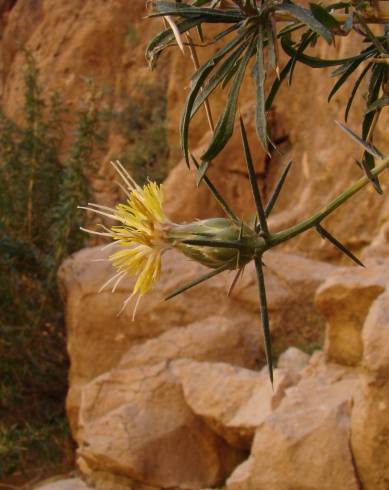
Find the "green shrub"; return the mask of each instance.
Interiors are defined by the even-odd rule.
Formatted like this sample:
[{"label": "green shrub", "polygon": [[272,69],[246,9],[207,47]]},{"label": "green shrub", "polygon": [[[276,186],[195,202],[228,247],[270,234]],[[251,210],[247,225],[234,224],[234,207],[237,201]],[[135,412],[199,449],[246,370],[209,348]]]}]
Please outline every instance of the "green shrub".
[{"label": "green shrub", "polygon": [[58,94],[53,94],[47,103],[44,98],[38,80],[38,71],[32,56],[26,52],[25,93],[22,124],[17,124],[0,111],[0,381],[0,478],[6,477],[32,459],[34,465],[60,457],[63,438],[54,436],[65,433],[64,397],[66,393],[67,364],[62,306],[56,285],[56,271],[63,258],[84,246],[85,235],[78,230],[84,215],[76,210],[79,204],[88,200],[89,190],[86,174],[93,169],[93,156],[96,148],[103,140],[101,98],[89,81],[87,101],[75,116],[75,129],[70,142],[62,143],[70,128],[64,124],[65,111]]}]

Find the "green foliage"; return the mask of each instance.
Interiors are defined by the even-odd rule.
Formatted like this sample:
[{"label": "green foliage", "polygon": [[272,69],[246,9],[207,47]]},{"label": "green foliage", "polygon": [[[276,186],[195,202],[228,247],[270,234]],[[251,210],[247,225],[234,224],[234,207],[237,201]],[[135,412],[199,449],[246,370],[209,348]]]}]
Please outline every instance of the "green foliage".
[{"label": "green foliage", "polygon": [[64,124],[65,110],[57,93],[45,102],[38,80],[38,71],[31,55],[27,52],[24,77],[25,93],[22,124],[17,124],[0,111],[0,376],[0,478],[10,474],[25,461],[31,460],[30,450],[34,450],[35,466],[47,458],[52,460],[60,449],[60,442],[53,443],[53,433],[63,432],[67,370],[62,307],[56,285],[56,271],[63,258],[82,247],[86,239],[79,231],[83,215],[77,211],[77,206],[89,198],[87,175],[93,168],[93,153],[103,137],[102,124],[101,97],[90,83],[87,89],[86,101],[76,115],[75,131],[70,140],[65,139],[70,130]]},{"label": "green foliage", "polygon": [[[367,63],[366,67],[356,80],[347,105],[345,115],[346,120],[355,96],[364,77],[369,79],[366,110],[362,123],[362,139],[371,141],[380,111],[388,104],[387,87],[389,76],[388,56],[389,52],[389,40],[387,29],[383,35],[374,35],[368,25],[371,15],[368,2],[339,2],[324,6],[313,2],[307,8],[287,0],[281,2],[270,0],[259,2],[252,0],[233,0],[235,8],[223,8],[220,3],[202,0],[183,2],[155,0],[152,17],[174,17],[177,27],[177,32],[181,34],[188,33],[194,28],[201,29],[204,24],[220,24],[221,30],[210,42],[220,44],[218,50],[195,71],[182,115],[181,130],[181,147],[189,166],[189,132],[190,122],[201,106],[217,88],[230,86],[226,99],[226,105],[217,122],[213,136],[201,158],[206,165],[222,151],[233,133],[242,81],[252,58],[253,62],[252,74],[255,80],[256,108],[256,125],[258,137],[266,151],[272,143],[266,116],[272,105],[280,87],[285,80],[292,81],[294,69],[297,63],[306,64],[312,68],[337,67],[332,76],[338,78],[329,96],[329,100],[356,71],[359,66]],[[333,59],[323,59],[309,55],[304,52],[322,39],[331,44],[337,36],[344,36],[352,33],[363,40],[363,49],[352,57]],[[147,48],[146,57],[152,68],[155,64],[162,51],[176,41],[177,34],[169,26],[152,40]],[[374,166],[374,157],[366,152],[361,165],[367,175]],[[269,91],[265,94],[265,81],[267,72],[276,72],[275,80]],[[278,51],[281,46],[289,59],[280,71]],[[278,30],[278,19],[289,21]],[[380,190],[377,179],[376,189]],[[224,24],[231,24],[227,29]]]}]

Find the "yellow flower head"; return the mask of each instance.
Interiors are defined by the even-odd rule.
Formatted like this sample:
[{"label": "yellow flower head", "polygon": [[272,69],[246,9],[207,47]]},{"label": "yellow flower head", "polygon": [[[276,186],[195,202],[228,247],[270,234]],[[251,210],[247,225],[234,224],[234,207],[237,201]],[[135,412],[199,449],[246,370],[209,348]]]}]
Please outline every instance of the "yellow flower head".
[{"label": "yellow flower head", "polygon": [[[111,255],[109,259],[117,271],[102,287],[100,291],[109,285],[113,283],[112,292],[116,290],[120,282],[126,275],[138,276],[132,293],[126,300],[121,311],[125,308],[133,296],[138,295],[137,306],[141,297],[151,290],[159,278],[161,269],[161,255],[171,246],[164,240],[165,230],[168,225],[168,221],[162,209],[163,197],[163,187],[153,182],[149,182],[142,188],[134,181],[118,160],[112,164],[121,177],[124,183],[123,189],[127,196],[127,202],[112,208],[90,203],[84,208],[117,221],[121,224],[108,228],[102,225],[104,232],[98,232],[90,230],[83,230],[91,233],[110,237],[122,248]],[[133,311],[135,316],[136,306]]]}]

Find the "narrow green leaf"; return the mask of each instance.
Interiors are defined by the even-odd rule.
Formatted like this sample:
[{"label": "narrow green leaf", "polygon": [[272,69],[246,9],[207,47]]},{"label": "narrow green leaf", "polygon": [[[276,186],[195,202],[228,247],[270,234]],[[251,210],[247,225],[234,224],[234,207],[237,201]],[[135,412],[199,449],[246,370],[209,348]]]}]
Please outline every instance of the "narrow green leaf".
[{"label": "narrow green leaf", "polygon": [[199,186],[205,175],[209,167],[210,163],[211,162],[205,161],[197,168],[196,183],[196,185]]},{"label": "narrow green leaf", "polygon": [[276,27],[275,22],[273,23],[271,17],[269,16],[266,21],[265,25],[266,35],[268,47],[268,52],[269,64],[272,69],[276,70],[278,66],[277,40],[277,35],[275,31]]},{"label": "narrow green leaf", "polygon": [[266,152],[268,151],[267,136],[267,124],[265,110],[265,100],[264,87],[266,76],[266,72],[264,62],[264,38],[265,34],[263,25],[260,25],[258,29],[258,34],[256,56],[256,60],[253,71],[256,82],[256,129],[258,137],[262,145]]},{"label": "narrow green leaf", "polygon": [[315,18],[331,32],[333,30],[337,31],[340,27],[340,23],[328,12],[328,10],[319,4],[315,3],[309,3],[311,11]]},{"label": "narrow green leaf", "polygon": [[365,267],[363,263],[344,245],[340,242],[330,233],[326,230],[325,230],[320,224],[316,226],[316,229],[319,234],[322,238],[327,240],[330,242],[343,253],[346,255],[358,265],[362,267]]},{"label": "narrow green leaf", "polygon": [[197,96],[195,101],[193,105],[190,117],[192,119],[204,102],[214,91],[222,82],[225,77],[229,76],[230,72],[234,73],[235,66],[246,46],[245,44],[241,44],[232,54],[226,58],[220,66],[210,78],[209,80]]},{"label": "narrow green leaf", "polygon": [[290,169],[292,165],[292,161],[290,160],[286,166],[280,178],[276,184],[268,203],[265,209],[265,214],[267,218],[271,213],[275,204],[276,204],[278,198]]},{"label": "narrow green leaf", "polygon": [[[385,65],[374,64],[373,67],[368,90],[367,105],[368,107],[378,99],[382,83],[386,74],[387,68]],[[374,117],[374,112],[368,112],[364,117],[362,124],[362,138],[367,140]]]},{"label": "narrow green leaf", "polygon": [[288,80],[288,84],[291,86],[295,68],[298,60],[297,55],[299,55],[303,53],[308,47],[311,43],[316,41],[318,35],[310,30],[308,30],[302,35],[301,40],[298,47],[296,56],[295,55],[292,59],[292,65],[289,74]]},{"label": "narrow green leaf", "polygon": [[174,2],[162,1],[157,1],[154,6],[154,12],[148,15],[148,17],[158,17],[170,15],[173,16],[179,16],[185,18],[192,18],[194,17],[201,18],[203,23],[211,23],[224,24],[238,22],[245,19],[245,17],[243,13],[236,9],[229,10],[212,8],[202,8]]},{"label": "narrow green leaf", "polygon": [[368,105],[366,113],[369,113],[373,111],[379,110],[383,108],[388,105],[389,105],[389,95],[388,93],[381,95],[383,96]]},{"label": "narrow green leaf", "polygon": [[[175,39],[174,34],[170,27],[162,31],[153,38],[149,44],[146,49],[145,56],[147,62],[150,68],[154,68],[160,54],[166,47],[170,43]],[[191,20],[185,20],[181,22],[177,23],[177,27],[180,33],[186,32],[192,28],[198,26],[200,22],[198,19],[193,19]]]},{"label": "narrow green leaf", "polygon": [[358,19],[360,23],[363,27],[369,40],[372,42],[379,52],[383,54],[387,54],[387,51],[376,36],[373,33],[370,29],[368,25],[362,15],[361,15],[357,12],[355,12],[355,14]]},{"label": "narrow green leaf", "polygon": [[[208,176],[204,174],[202,179],[205,183],[227,216],[231,218],[234,222],[240,222],[236,216],[222,196],[212,182]],[[198,170],[200,166],[193,155],[191,155],[192,161]]]},{"label": "narrow green leaf", "polygon": [[347,64],[347,68],[343,74],[337,81],[334,85],[328,97],[328,103],[335,94],[348,79],[354,72],[362,62],[362,60],[354,60],[356,61],[348,62]]},{"label": "narrow green leaf", "polygon": [[266,152],[268,152],[268,148],[267,125],[265,109],[265,99],[264,86],[266,77],[266,73],[264,63],[264,28],[261,23],[258,28],[258,32],[256,54],[256,59],[253,71],[256,83],[256,132],[262,146]]},{"label": "narrow green leaf", "polygon": [[274,81],[270,91],[267,97],[265,105],[265,110],[266,112],[270,110],[272,106],[274,100],[282,83],[288,75],[292,66],[292,60],[289,60],[285,67],[281,70],[279,78],[276,78]]},{"label": "narrow green leaf", "polygon": [[265,236],[269,234],[265,212],[263,206],[261,197],[257,181],[255,171],[251,154],[247,137],[247,135],[242,117],[240,117],[240,128],[244,151],[248,172],[252,193],[254,199],[260,226],[262,232]]},{"label": "narrow green leaf", "polygon": [[376,148],[372,145],[368,143],[360,137],[350,129],[348,128],[339,121],[336,120],[335,123],[347,134],[356,142],[361,146],[363,147],[363,149],[372,155],[379,158],[383,158],[383,156],[381,152]]},{"label": "narrow green leaf", "polygon": [[267,304],[266,291],[265,284],[262,261],[262,258],[255,257],[255,261],[260,305],[260,310],[262,327],[264,339],[265,352],[270,380],[273,386],[273,369],[272,352],[271,337]]},{"label": "narrow green leaf", "polygon": [[197,96],[200,92],[206,79],[216,66],[224,57],[224,56],[242,42],[242,38],[246,33],[242,33],[221,48],[203,65],[196,72],[192,78],[191,87],[187,97],[181,119],[180,132],[180,139],[181,147],[188,165],[189,165],[189,127],[192,110]]},{"label": "narrow green leaf", "polygon": [[354,85],[347,103],[345,113],[345,121],[347,122],[350,110],[355,97],[357,91],[362,81],[372,65],[370,62],[363,70],[357,79]]},{"label": "narrow green leaf", "polygon": [[228,97],[226,107],[216,126],[213,138],[207,150],[202,156],[202,160],[213,160],[221,151],[225,146],[233,133],[238,100],[240,89],[248,63],[254,52],[254,42],[252,39],[242,59],[232,84]]},{"label": "narrow green leaf", "polygon": [[276,7],[276,10],[282,10],[287,12],[297,19],[302,22],[313,31],[322,36],[327,42],[329,45],[333,39],[333,34],[322,22],[315,18],[309,10],[297,5],[288,2],[283,2],[282,4]]},{"label": "narrow green leaf", "polygon": [[[298,61],[303,63],[314,68],[320,68],[333,66],[342,65],[347,61],[351,61],[366,58],[366,54],[360,54],[352,57],[339,59],[322,59],[314,57],[299,53],[293,46],[291,42],[285,38],[281,38],[281,44],[284,50],[291,58],[296,57]],[[371,48],[371,52],[374,52],[374,48]]]},{"label": "narrow green leaf", "polygon": [[192,288],[200,284],[225,271],[231,267],[232,263],[228,262],[222,266],[190,282],[183,286],[178,288],[167,296],[164,300],[167,301]]},{"label": "narrow green leaf", "polygon": [[379,182],[378,178],[372,174],[371,169],[375,167],[374,157],[368,153],[366,151],[363,158],[361,162],[357,161],[357,163],[364,172],[367,177],[368,177],[372,184],[378,194],[383,195],[383,191]]}]

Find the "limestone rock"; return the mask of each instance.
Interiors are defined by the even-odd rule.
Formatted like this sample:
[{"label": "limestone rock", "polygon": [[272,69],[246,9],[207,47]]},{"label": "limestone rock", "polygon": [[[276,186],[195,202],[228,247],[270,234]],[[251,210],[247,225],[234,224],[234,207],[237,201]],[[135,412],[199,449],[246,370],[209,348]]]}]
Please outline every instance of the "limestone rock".
[{"label": "limestone rock", "polygon": [[365,490],[386,490],[389,486],[389,421],[388,417],[389,405],[389,382],[388,378],[389,370],[389,295],[388,291],[377,298],[366,320],[363,331],[364,352],[363,363],[364,370],[361,376],[360,386],[354,404],[352,415],[352,447],[359,474]]},{"label": "limestone rock", "polygon": [[154,364],[165,361],[172,361],[178,359],[191,359],[201,361],[226,362],[235,366],[242,366],[248,368],[254,368],[256,364],[256,351],[248,340],[244,331],[237,329],[235,320],[220,316],[212,316],[202,321],[193,323],[185,327],[178,327],[170,329],[159,336],[132,347],[126,352],[120,361],[119,366],[125,368]]},{"label": "limestone rock", "polygon": [[222,363],[199,362],[187,360],[174,362],[173,368],[174,372],[181,381],[186,402],[196,415],[200,416],[214,431],[224,438],[234,447],[245,449],[249,449],[256,429],[261,423],[281,401],[286,389],[298,379],[277,368],[274,372],[274,392],[267,373],[257,372]]},{"label": "limestone rock", "polygon": [[99,377],[83,389],[80,413],[79,447],[78,454],[90,467],[131,478],[149,485],[167,488],[190,488],[194,490],[216,485],[221,482],[243,458],[243,453],[230,447],[190,410],[185,402],[180,385],[166,362],[154,365],[128,369],[117,369]]},{"label": "limestone rock", "polygon": [[333,274],[318,290],[316,296],[316,305],[327,320],[325,350],[328,360],[347,365],[358,365],[362,359],[363,347],[361,334],[364,321],[372,304],[379,294],[383,292],[388,278],[389,267],[379,267],[363,269],[350,268]]},{"label": "limestone rock", "polygon": [[251,487],[251,478],[253,471],[254,458],[250,457],[236,468],[232,474],[226,482],[226,490],[250,490],[254,487]]},{"label": "limestone rock", "polygon": [[[69,357],[71,361],[70,376],[70,389],[67,400],[67,408],[73,432],[77,431],[77,416],[82,386],[101,374],[117,366],[123,356],[127,359],[132,356],[142,362],[140,357],[145,356],[152,362],[153,351],[160,360],[167,343],[171,345],[166,351],[166,357],[184,357],[178,351],[200,360],[216,360],[241,364],[243,352],[236,349],[239,343],[251,359],[264,360],[263,346],[258,310],[258,295],[254,268],[250,265],[230,298],[226,294],[234,273],[220,275],[167,302],[162,299],[171,291],[205,273],[207,269],[176,252],[165,253],[161,279],[154,290],[143,299],[138,309],[136,319],[132,321],[132,311],[129,307],[117,318],[123,302],[130,294],[133,282],[129,280],[123,281],[113,295],[110,290],[99,292],[100,288],[115,272],[108,262],[95,261],[106,258],[111,251],[101,251],[98,246],[78,252],[65,261],[59,272],[59,281],[65,305]],[[272,335],[275,349],[282,352],[289,345],[320,341],[324,327],[322,318],[312,305],[316,289],[336,267],[281,252],[273,252],[266,255],[266,276]],[[229,333],[224,343],[230,346],[230,354],[218,358],[216,352],[223,342],[211,343],[215,337],[217,328],[227,328]],[[156,343],[152,339],[173,329],[185,328],[193,324],[188,334],[180,334],[178,330],[161,339]],[[202,341],[202,353],[191,343],[194,335]],[[141,344],[149,341],[146,354]],[[218,327],[207,326],[215,323],[216,316]],[[210,337],[210,344],[206,346],[208,333]]]},{"label": "limestone rock", "polygon": [[322,365],[320,375],[308,374],[297,386],[290,388],[280,405],[258,428],[255,436],[250,460],[242,467],[237,468],[228,481],[227,490],[269,489],[274,490],[331,490],[335,489],[352,490],[359,489],[349,446],[351,402],[357,379],[353,373],[342,369],[338,370],[338,376],[334,378],[334,372],[337,368],[333,366],[326,377],[326,366]]},{"label": "limestone rock", "polygon": [[362,335],[364,348],[363,365],[368,373],[374,375],[374,379],[386,381],[389,377],[389,291],[384,294],[380,295],[374,303],[368,315],[364,326]]},{"label": "limestone rock", "polygon": [[286,351],[281,354],[278,359],[277,366],[278,368],[289,372],[298,374],[308,365],[310,358],[308,354],[299,349],[295,347],[289,347]]},{"label": "limestone rock", "polygon": [[389,381],[378,383],[366,377],[361,380],[357,396],[356,396],[352,413],[352,435],[351,439],[353,452],[359,476],[363,484],[363,490],[387,490],[389,487],[389,422],[388,418],[389,404]]}]

